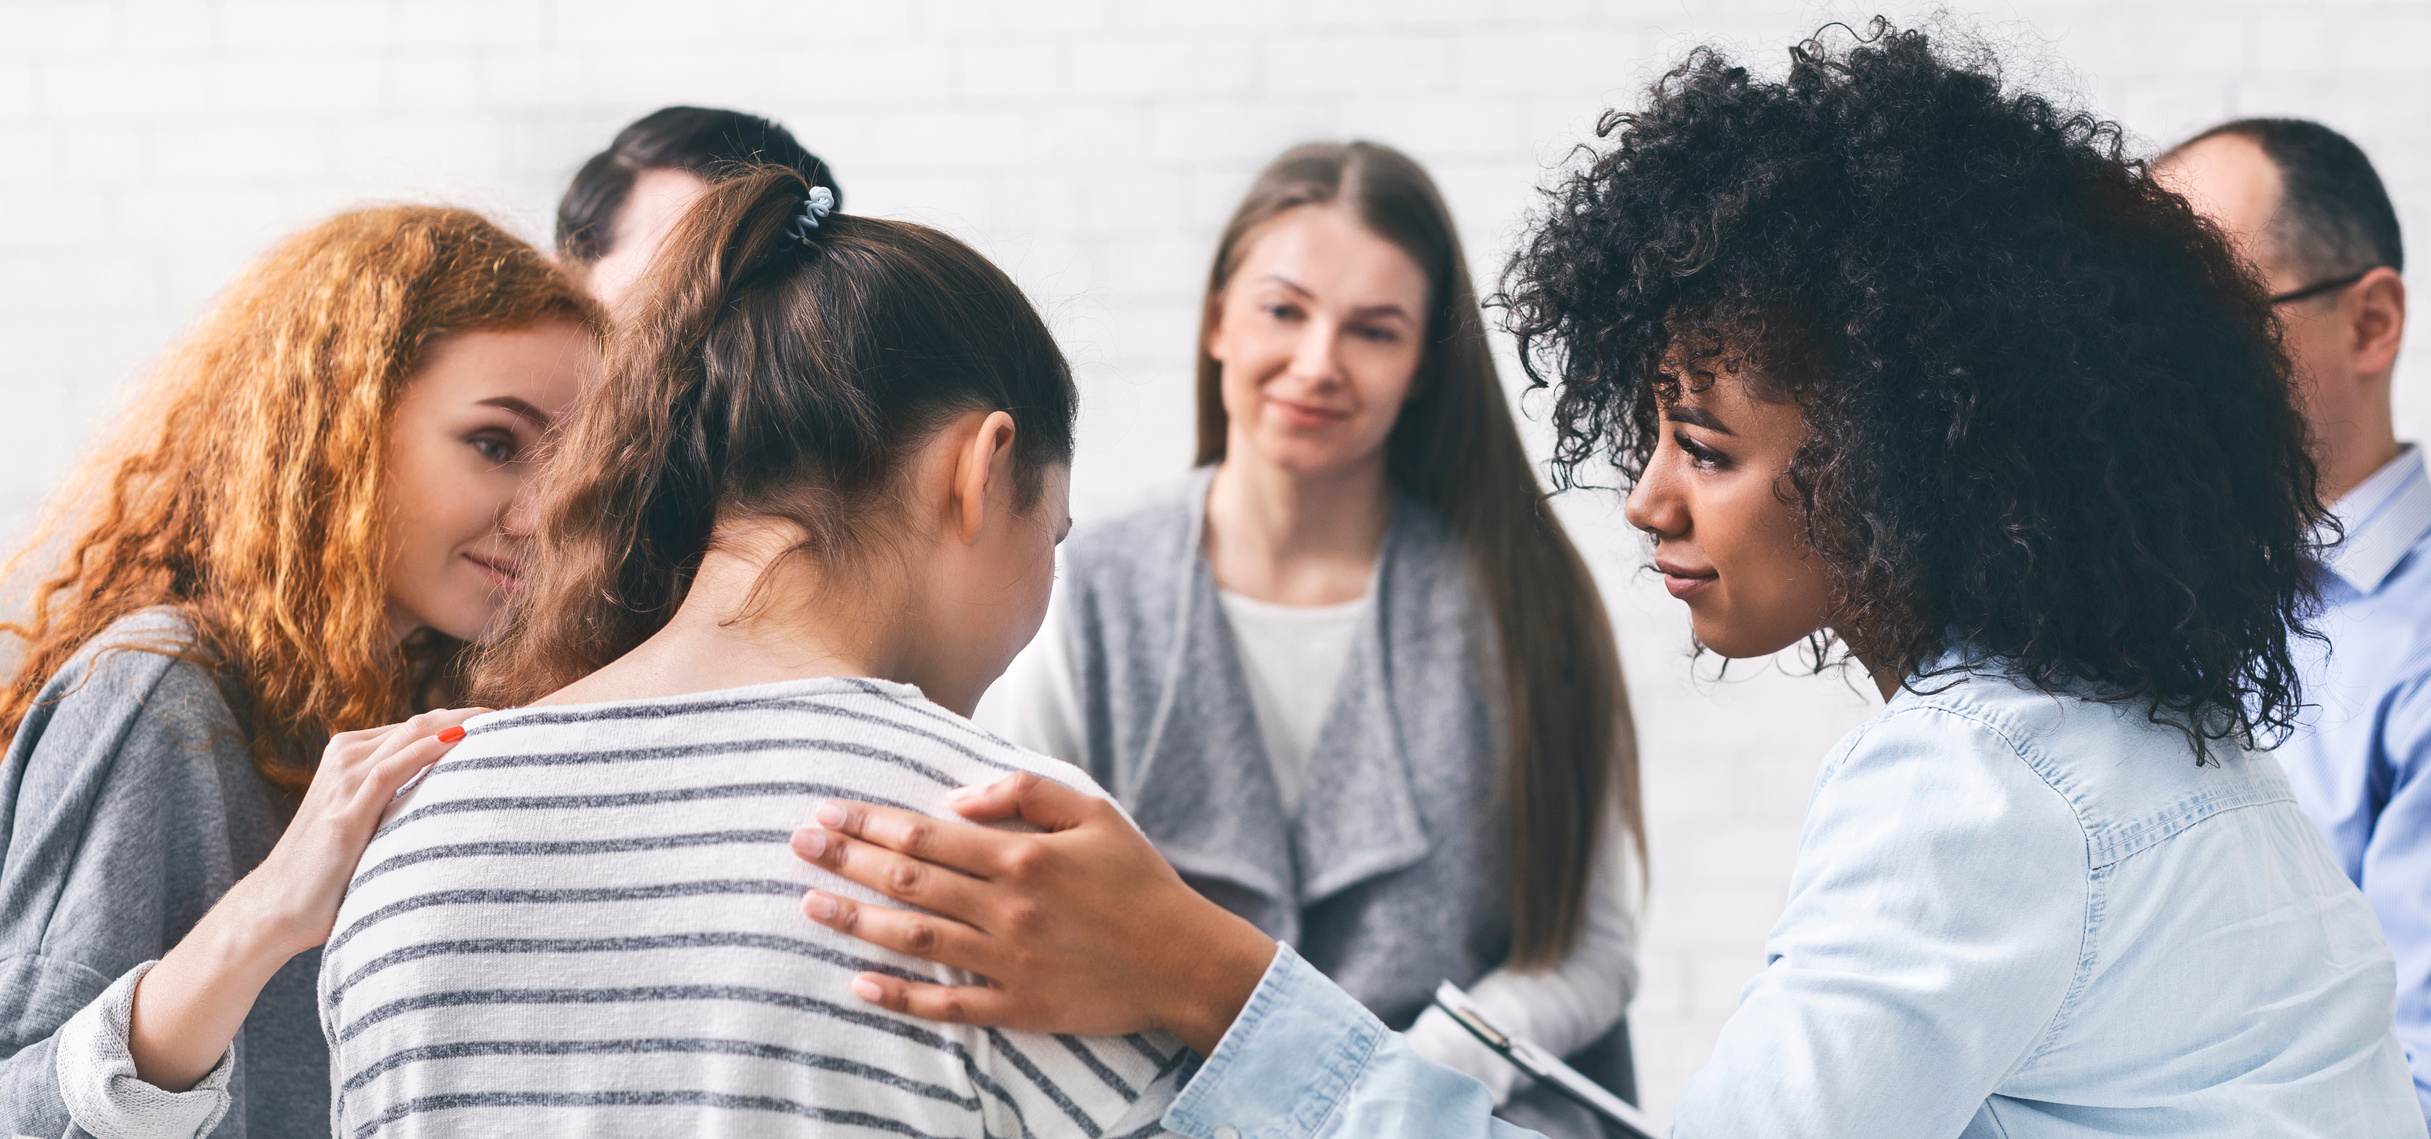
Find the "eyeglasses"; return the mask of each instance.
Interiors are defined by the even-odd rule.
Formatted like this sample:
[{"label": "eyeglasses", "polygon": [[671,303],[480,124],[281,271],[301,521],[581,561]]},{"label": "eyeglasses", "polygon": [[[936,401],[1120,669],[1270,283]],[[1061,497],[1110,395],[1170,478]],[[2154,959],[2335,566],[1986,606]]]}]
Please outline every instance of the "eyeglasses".
[{"label": "eyeglasses", "polygon": [[2343,276],[2323,281],[2270,297],[2268,303],[2273,306],[2281,305],[2311,298],[2348,287],[2359,281],[2379,266],[2373,265]]}]

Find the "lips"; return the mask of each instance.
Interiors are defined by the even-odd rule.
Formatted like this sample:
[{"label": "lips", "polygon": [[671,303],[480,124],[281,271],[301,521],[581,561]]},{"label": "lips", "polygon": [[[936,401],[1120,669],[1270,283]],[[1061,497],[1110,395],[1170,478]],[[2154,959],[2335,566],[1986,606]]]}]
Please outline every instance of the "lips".
[{"label": "lips", "polygon": [[1653,566],[1662,576],[1667,590],[1674,598],[1685,600],[1711,586],[1718,578],[1718,572],[1710,569],[1697,569],[1663,561],[1658,559]]},{"label": "lips", "polygon": [[1329,427],[1340,423],[1351,417],[1347,410],[1338,410],[1277,398],[1270,397],[1267,402],[1277,416],[1289,425],[1316,428]]},{"label": "lips", "polygon": [[500,591],[513,592],[519,580],[521,571],[519,563],[508,559],[469,554],[464,557],[492,581]]}]

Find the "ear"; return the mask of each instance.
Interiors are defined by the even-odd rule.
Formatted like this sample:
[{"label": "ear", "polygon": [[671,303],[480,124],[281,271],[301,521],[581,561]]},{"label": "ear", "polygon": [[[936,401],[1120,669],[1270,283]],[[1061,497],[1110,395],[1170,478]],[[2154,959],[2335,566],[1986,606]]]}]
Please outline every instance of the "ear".
[{"label": "ear", "polygon": [[991,494],[1008,488],[1014,475],[1015,424],[1009,414],[1001,410],[988,413],[958,450],[953,483],[961,538],[965,543],[975,541],[986,523]]},{"label": "ear", "polygon": [[1219,347],[1222,341],[1224,308],[1224,294],[1222,290],[1210,293],[1206,299],[1203,311],[1202,351],[1210,358],[1222,363],[1225,357]]},{"label": "ear", "polygon": [[2393,368],[2404,333],[2406,301],[2404,280],[2395,270],[2384,266],[2373,270],[2358,281],[2352,292],[2357,299],[2352,325],[2356,372],[2363,376],[2376,376],[2387,373]]}]

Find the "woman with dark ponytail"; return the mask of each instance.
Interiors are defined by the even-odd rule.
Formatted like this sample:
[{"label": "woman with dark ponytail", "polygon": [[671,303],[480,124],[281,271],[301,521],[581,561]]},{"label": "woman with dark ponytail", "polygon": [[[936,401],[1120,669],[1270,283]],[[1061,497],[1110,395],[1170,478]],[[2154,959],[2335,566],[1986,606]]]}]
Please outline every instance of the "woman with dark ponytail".
[{"label": "woman with dark ponytail", "polygon": [[915,225],[834,213],[832,194],[784,168],[764,167],[711,187],[677,226],[595,388],[578,405],[542,476],[532,575],[476,683],[504,711],[471,719],[456,753],[398,802],[362,860],[325,957],[320,986],[339,1136],[387,1127],[514,1133],[824,1133],[841,1125],[907,1134],[1129,1133],[1158,1119],[1185,1050],[1162,1032],[1100,1039],[930,1026],[852,1000],[855,971],[941,980],[971,975],[865,947],[803,920],[808,887],[847,888],[786,848],[819,800],[843,793],[942,814],[954,789],[1025,771],[1101,796],[1084,774],[981,732],[962,717],[1041,622],[1063,529],[1076,394],[1066,364],[1032,306],[1002,273],[952,237]]}]

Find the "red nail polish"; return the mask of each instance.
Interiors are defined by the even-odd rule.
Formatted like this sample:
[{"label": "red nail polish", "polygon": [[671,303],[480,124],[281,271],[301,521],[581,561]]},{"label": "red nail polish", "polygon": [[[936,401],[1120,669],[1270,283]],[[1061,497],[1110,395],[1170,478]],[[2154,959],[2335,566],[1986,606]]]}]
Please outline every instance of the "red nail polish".
[{"label": "red nail polish", "polygon": [[451,726],[440,731],[436,737],[440,742],[450,744],[454,743],[465,737],[466,731],[462,726]]}]

